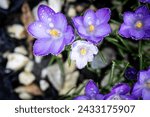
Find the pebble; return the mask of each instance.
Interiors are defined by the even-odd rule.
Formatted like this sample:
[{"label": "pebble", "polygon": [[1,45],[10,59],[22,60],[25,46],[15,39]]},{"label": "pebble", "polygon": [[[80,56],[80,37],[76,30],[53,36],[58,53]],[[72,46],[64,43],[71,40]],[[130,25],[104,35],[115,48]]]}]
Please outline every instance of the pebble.
[{"label": "pebble", "polygon": [[45,80],[41,80],[40,83],[40,87],[42,91],[46,91],[49,87],[49,83]]},{"label": "pebble", "polygon": [[10,0],[0,0],[0,8],[4,9],[8,9],[10,5]]},{"label": "pebble", "polygon": [[14,50],[14,52],[19,53],[25,55],[29,54],[28,53],[26,49],[24,48],[26,47],[20,46],[16,47]]},{"label": "pebble", "polygon": [[68,11],[68,14],[66,14],[70,17],[73,17],[77,15],[76,12],[75,8],[72,6],[71,5]]},{"label": "pebble", "polygon": [[28,93],[22,92],[24,93],[20,93],[19,96],[19,98],[25,100],[29,100],[33,98],[32,95],[31,95]]},{"label": "pebble", "polygon": [[48,0],[48,4],[50,8],[51,8],[56,12],[61,12],[63,4],[63,0]]}]

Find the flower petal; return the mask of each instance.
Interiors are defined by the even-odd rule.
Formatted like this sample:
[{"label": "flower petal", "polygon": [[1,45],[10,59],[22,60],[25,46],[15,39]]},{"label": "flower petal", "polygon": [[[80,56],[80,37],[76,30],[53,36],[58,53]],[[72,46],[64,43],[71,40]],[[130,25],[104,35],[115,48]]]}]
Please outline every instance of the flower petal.
[{"label": "flower petal", "polygon": [[148,89],[144,89],[142,92],[143,101],[144,100],[150,100],[150,90]]},{"label": "flower petal", "polygon": [[66,30],[67,28],[67,20],[64,14],[60,13],[56,13],[53,18],[54,27],[62,31],[62,32]]},{"label": "flower petal", "polygon": [[137,98],[132,97],[134,96],[126,95],[120,95],[121,99],[124,100],[135,100]]},{"label": "flower petal", "polygon": [[140,14],[146,15],[150,15],[150,13],[149,9],[145,6],[141,6],[139,7],[138,7],[136,11],[135,12],[135,13]]},{"label": "flower petal", "polygon": [[111,93],[124,94],[126,94],[130,92],[130,86],[128,84],[122,83],[118,83],[120,84],[115,85],[112,89]]},{"label": "flower petal", "polygon": [[95,23],[96,16],[93,10],[87,10],[84,14],[83,18],[83,22],[85,26],[88,26],[92,24],[93,26]]},{"label": "flower petal", "polygon": [[129,32],[130,26],[127,25],[123,23],[120,28],[118,33],[122,36],[128,38],[130,37],[130,33]]},{"label": "flower petal", "polygon": [[71,44],[74,40],[75,38],[73,28],[69,25],[67,28],[67,29],[64,35],[65,35],[65,43],[66,45]]},{"label": "flower petal", "polygon": [[109,8],[103,8],[96,11],[96,17],[98,18],[97,23],[97,25],[104,23],[107,23],[110,19],[111,12]]},{"label": "flower petal", "polygon": [[48,28],[47,26],[40,21],[35,21],[37,22],[34,22],[28,26],[28,31],[33,37],[38,38],[50,38],[50,35],[46,32]]},{"label": "flower petal", "polygon": [[138,82],[139,80],[140,84],[144,84],[146,80],[147,81],[149,78],[150,80],[150,71],[143,70],[142,69],[139,73],[138,79],[139,77]]},{"label": "flower petal", "polygon": [[76,100],[90,100],[90,98],[86,96],[82,95],[83,96],[78,96],[75,98],[73,99]]},{"label": "flower petal", "polygon": [[76,65],[78,69],[80,69],[84,68],[87,64],[88,63],[87,58],[83,57],[85,58],[78,57],[80,58],[76,59]]},{"label": "flower petal", "polygon": [[145,34],[144,31],[145,30],[132,29],[130,29],[129,32],[132,38],[136,40],[143,39]]},{"label": "flower petal", "polygon": [[84,25],[83,24],[83,17],[81,16],[77,16],[73,18],[73,22],[75,26],[76,27]]},{"label": "flower petal", "polygon": [[46,5],[40,5],[38,8],[38,14],[39,20],[47,24],[49,24],[52,20],[52,15],[56,14],[55,13],[51,8]]},{"label": "flower petal", "polygon": [[132,91],[132,95],[136,97],[136,98],[140,98],[142,95],[142,91],[143,87],[142,86],[138,81],[134,86]]},{"label": "flower petal", "polygon": [[111,32],[111,28],[109,24],[102,24],[97,27],[96,28],[94,35],[94,36],[99,37],[104,37],[110,34]]},{"label": "flower petal", "polygon": [[52,43],[52,39],[39,39],[37,40],[36,40],[33,46],[33,53],[38,56],[44,56],[49,54],[50,53],[49,49],[50,51],[50,47]]},{"label": "flower petal", "polygon": [[86,84],[85,89],[85,95],[86,95],[90,97],[91,97],[91,98],[96,96],[96,94],[99,94],[99,90],[97,86],[93,80],[91,80]]},{"label": "flower petal", "polygon": [[136,18],[134,14],[135,13],[129,12],[125,12],[123,18],[124,16],[124,23],[127,25],[133,25],[135,20],[136,20]]},{"label": "flower petal", "polygon": [[81,37],[86,39],[89,38],[90,35],[88,34],[86,28],[82,26],[79,26],[77,29],[79,34]]},{"label": "flower petal", "polygon": [[104,96],[101,94],[96,94],[95,99],[98,100],[103,100]]}]

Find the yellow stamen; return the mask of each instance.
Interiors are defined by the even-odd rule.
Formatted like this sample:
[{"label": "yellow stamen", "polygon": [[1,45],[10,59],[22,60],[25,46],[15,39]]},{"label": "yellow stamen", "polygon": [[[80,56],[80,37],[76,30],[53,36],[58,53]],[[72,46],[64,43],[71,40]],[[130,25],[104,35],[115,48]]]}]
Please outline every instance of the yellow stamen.
[{"label": "yellow stamen", "polygon": [[87,51],[85,48],[82,48],[80,51],[81,56],[82,55],[86,55]]},{"label": "yellow stamen", "polygon": [[89,26],[89,31],[92,32],[95,30],[95,27],[92,25]]},{"label": "yellow stamen", "polygon": [[136,27],[139,28],[140,28],[144,25],[143,24],[141,21],[137,21],[136,23]]},{"label": "yellow stamen", "polygon": [[55,29],[53,29],[49,31],[50,35],[56,37],[60,36],[59,35],[59,32]]}]

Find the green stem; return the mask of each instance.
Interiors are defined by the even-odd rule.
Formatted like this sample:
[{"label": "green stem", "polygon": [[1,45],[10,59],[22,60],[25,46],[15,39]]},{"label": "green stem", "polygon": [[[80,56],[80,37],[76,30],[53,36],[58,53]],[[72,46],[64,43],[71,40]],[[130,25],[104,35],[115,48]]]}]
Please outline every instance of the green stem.
[{"label": "green stem", "polygon": [[140,69],[141,71],[143,68],[143,62],[142,49],[142,41],[139,41],[138,49],[139,57]]}]

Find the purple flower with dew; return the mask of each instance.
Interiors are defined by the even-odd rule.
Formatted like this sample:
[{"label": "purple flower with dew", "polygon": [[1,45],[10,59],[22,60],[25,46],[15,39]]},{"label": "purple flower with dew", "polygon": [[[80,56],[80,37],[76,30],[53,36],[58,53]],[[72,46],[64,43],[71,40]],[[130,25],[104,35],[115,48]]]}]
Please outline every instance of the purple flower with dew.
[{"label": "purple flower with dew", "polygon": [[28,31],[33,37],[37,38],[37,39],[34,44],[33,49],[34,54],[39,56],[43,56],[47,55],[51,53],[51,54],[56,55],[60,54],[64,49],[65,46],[72,43],[74,39],[74,33],[72,28],[69,24],[68,26],[66,18],[62,13],[55,13],[52,9],[45,5],[40,5],[38,9],[38,14],[39,20],[34,22],[28,26]]},{"label": "purple flower with dew", "polygon": [[150,0],[139,0],[140,2],[145,3],[150,3]]},{"label": "purple flower with dew", "polygon": [[102,100],[103,99],[103,95],[99,93],[99,90],[97,86],[93,80],[89,80],[85,87],[85,95],[78,96],[75,98],[73,99],[76,100]]},{"label": "purple flower with dew", "polygon": [[135,98],[133,96],[129,95],[130,91],[130,86],[129,85],[124,83],[120,83],[120,84],[115,85],[112,89],[110,93],[104,96],[104,100],[134,100]]},{"label": "purple flower with dew", "polygon": [[150,67],[149,69],[144,71],[145,70],[142,70],[139,72],[138,79],[137,83],[135,84],[133,89],[132,94],[133,95],[138,98],[142,97],[144,101],[145,100],[150,100]]},{"label": "purple flower with dew", "polygon": [[93,61],[94,55],[96,55],[98,52],[98,48],[96,46],[89,42],[85,41],[77,40],[79,41],[77,41],[73,43],[71,48],[72,50],[70,54],[71,61],[72,60],[76,61],[76,64],[77,68],[81,69],[85,67],[89,61],[90,62]]},{"label": "purple flower with dew", "polygon": [[130,67],[126,69],[125,72],[125,78],[130,79],[128,80],[133,80],[137,79],[137,75],[138,71],[134,68]]},{"label": "purple flower with dew", "polygon": [[123,16],[124,22],[121,26],[119,30],[119,34],[124,37],[129,38],[131,38],[137,40],[146,39],[150,38],[150,32],[149,34],[150,28],[150,13],[149,9],[145,6],[143,6],[139,7],[135,12],[125,12]]},{"label": "purple flower with dew", "polygon": [[87,10],[84,14],[83,16],[78,16],[73,18],[73,20],[75,27],[77,30],[80,37],[86,39],[86,40],[91,42],[95,44],[96,44],[103,40],[104,37],[108,36],[111,32],[111,28],[109,24],[108,25],[108,20],[109,22],[111,12],[110,9],[106,8],[101,8],[103,9],[100,9],[95,12],[92,10]]}]

